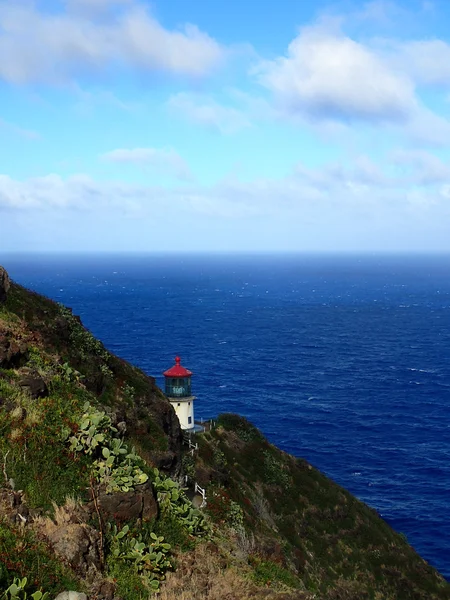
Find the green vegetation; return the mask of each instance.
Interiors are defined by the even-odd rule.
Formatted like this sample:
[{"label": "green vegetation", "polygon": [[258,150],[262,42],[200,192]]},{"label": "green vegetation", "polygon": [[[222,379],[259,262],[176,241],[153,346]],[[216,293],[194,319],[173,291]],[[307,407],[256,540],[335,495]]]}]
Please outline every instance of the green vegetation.
[{"label": "green vegetation", "polygon": [[[450,600],[450,586],[414,552],[402,535],[395,533],[376,513],[304,461],[285,454],[269,443],[257,428],[239,415],[220,415],[215,429],[197,437],[198,451],[183,454],[181,434],[171,406],[149,376],[111,354],[83,326],[71,310],[13,284],[0,309],[0,600],[46,600],[65,590],[81,590],[99,597],[102,584],[114,587],[114,597],[124,600],[142,600],[158,590],[161,600],[214,600],[225,597],[241,600]],[[192,488],[181,488],[184,474],[206,488],[207,506],[202,510]]]},{"label": "green vegetation", "polygon": [[203,514],[200,510],[194,508],[192,504],[178,484],[171,479],[161,474],[158,469],[154,469],[154,478],[152,481],[153,486],[157,493],[158,502],[162,510],[169,514],[172,514],[179,522],[191,535],[202,536],[208,534],[208,528],[207,523]]},{"label": "green vegetation", "polygon": [[[18,579],[24,584],[20,584],[21,591],[17,597],[25,599],[25,592],[29,596],[39,591],[47,592],[55,596],[65,589],[81,589],[77,579],[52,553],[50,549],[40,540],[34,532],[26,528],[16,527],[4,521],[0,521],[0,589],[6,593],[7,589]],[[15,596],[9,591],[10,596]]]},{"label": "green vegetation", "polygon": [[172,511],[162,510],[157,520],[149,523],[143,523],[142,529],[143,539],[148,540],[152,532],[163,537],[172,547],[184,551],[192,550],[196,543],[196,538],[192,536],[183,523]]},{"label": "green vegetation", "polygon": [[[203,471],[209,467],[208,503],[207,510],[216,523],[236,529],[236,516],[233,508],[236,503],[243,511],[242,525],[248,534],[255,537],[251,554],[259,558],[250,560],[254,571],[253,577],[260,582],[281,582],[292,587],[300,579],[307,590],[321,598],[418,598],[450,598],[449,587],[440,576],[416,554],[414,550],[371,509],[302,460],[293,458],[274,447],[244,418],[229,414],[219,416],[217,428],[204,436],[200,444],[199,462]],[[352,595],[333,595],[346,588],[349,578],[352,582]],[[220,451],[226,458],[226,470],[222,459],[220,472],[215,458]]]},{"label": "green vegetation", "polygon": [[62,504],[67,496],[82,495],[88,481],[87,461],[84,457],[74,458],[69,449],[64,447],[63,441],[67,431],[73,426],[73,420],[79,411],[83,393],[77,394],[68,393],[65,385],[56,375],[50,387],[50,395],[37,403],[26,396],[17,386],[13,378],[0,380],[0,394],[7,394],[13,408],[9,411],[0,411],[0,452],[3,457],[4,469],[8,476],[14,483],[14,487],[25,492],[30,506],[49,509],[53,501]]},{"label": "green vegetation", "polygon": [[299,580],[289,570],[270,560],[262,560],[259,558],[252,558],[251,563],[253,567],[252,578],[258,583],[268,586],[281,584],[287,587],[294,588],[299,587]]},{"label": "green vegetation", "polygon": [[[27,585],[27,578],[25,577],[21,579],[15,578],[13,582],[6,590],[0,598],[7,600],[12,600],[16,599],[21,600],[26,600],[28,596],[26,589]],[[48,596],[48,592],[43,593],[39,590],[30,595],[33,600],[47,600]]]},{"label": "green vegetation", "polygon": [[163,536],[159,536],[152,532],[150,532],[150,542],[143,541],[142,535],[135,537],[130,534],[129,526],[125,525],[119,532],[115,527],[111,535],[110,548],[110,564],[123,562],[133,566],[134,571],[140,576],[142,581],[151,590],[155,591],[159,590],[160,582],[164,580],[166,571],[172,567],[169,557],[170,544],[166,543]]},{"label": "green vegetation", "polygon": [[127,492],[144,483],[148,480],[148,475],[139,467],[143,465],[142,459],[135,453],[134,448],[130,451],[127,446],[118,435],[118,430],[112,426],[111,419],[103,412],[92,408],[88,402],[83,408],[84,412],[78,425],[78,429],[75,434],[69,437],[70,447],[71,452],[84,452],[84,454],[98,456],[92,465],[92,473],[97,482],[106,486],[106,491],[111,493],[119,491]]}]

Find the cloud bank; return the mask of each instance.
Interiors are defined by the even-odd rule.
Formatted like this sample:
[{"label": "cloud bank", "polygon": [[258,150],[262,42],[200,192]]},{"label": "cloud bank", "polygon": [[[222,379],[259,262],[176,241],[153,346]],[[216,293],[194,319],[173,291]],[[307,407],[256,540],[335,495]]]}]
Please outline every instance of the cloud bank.
[{"label": "cloud bank", "polygon": [[405,121],[415,107],[414,87],[411,81],[400,73],[395,71],[370,49],[340,33],[334,33],[327,28],[321,25],[304,28],[288,47],[287,56],[262,62],[258,69],[259,81],[273,93],[278,104],[288,113],[302,113],[314,118],[334,118],[352,121],[362,120],[381,121]]},{"label": "cloud bank", "polygon": [[[123,2],[122,11],[110,13],[106,2],[96,1],[96,6],[106,11],[102,19],[94,19],[82,11],[53,13],[40,11],[30,3],[0,1],[0,79],[13,84],[46,83],[58,84],[70,81],[81,73],[104,73],[112,69],[133,69],[139,71],[162,71],[170,74],[200,77],[207,75],[224,60],[225,50],[217,41],[193,25],[187,24],[180,30],[166,30],[149,12],[146,7],[135,2]],[[88,6],[88,2],[69,3],[69,8]]]}]

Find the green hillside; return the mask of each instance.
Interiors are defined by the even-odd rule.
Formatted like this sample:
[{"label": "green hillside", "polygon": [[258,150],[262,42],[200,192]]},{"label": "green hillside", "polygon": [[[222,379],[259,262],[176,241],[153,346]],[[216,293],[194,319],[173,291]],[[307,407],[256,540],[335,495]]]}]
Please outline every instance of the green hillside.
[{"label": "green hillside", "polygon": [[[71,310],[9,281],[6,272],[0,267],[0,593],[5,598],[41,598],[40,592],[51,598],[64,591],[85,592],[89,598],[135,600],[152,596],[167,600],[325,599],[422,600],[450,598],[450,585],[372,510],[307,463],[280,451],[243,417],[221,414],[212,430],[192,439],[197,449],[186,446],[174,411],[151,377],[111,354],[86,330]],[[191,486],[196,482],[206,490],[207,502],[203,509]]]}]

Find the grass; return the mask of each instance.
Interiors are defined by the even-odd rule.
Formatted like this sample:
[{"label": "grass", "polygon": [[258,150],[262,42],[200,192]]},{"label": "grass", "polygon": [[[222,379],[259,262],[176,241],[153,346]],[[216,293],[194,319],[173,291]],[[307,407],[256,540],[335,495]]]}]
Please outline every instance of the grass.
[{"label": "grass", "polygon": [[177,570],[173,573],[168,573],[167,580],[161,588],[160,600],[259,600],[263,598],[267,600],[309,600],[308,596],[297,591],[289,593],[284,591],[268,590],[264,584],[259,584],[251,578],[251,568],[242,563],[234,561],[232,558],[212,544],[200,544],[191,552],[186,553],[179,557]]},{"label": "grass", "polygon": [[9,400],[17,407],[9,412],[0,411],[0,430],[3,434],[0,440],[0,449],[8,476],[13,479],[16,489],[22,489],[26,494],[28,503],[31,507],[50,508],[53,500],[59,504],[63,503],[67,496],[83,493],[88,484],[88,461],[86,456],[76,457],[69,452],[65,439],[74,426],[82,407],[85,394],[83,390],[63,383],[58,380],[52,388],[50,396],[37,402],[24,395],[10,382],[0,380],[1,393],[7,392]]},{"label": "grass", "polygon": [[123,600],[147,600],[151,593],[148,587],[144,584],[143,580],[135,570],[132,565],[122,562],[116,561],[110,558],[107,562],[107,572],[109,577],[113,580],[116,585],[116,595]]},{"label": "grass", "polygon": [[4,590],[11,584],[14,577],[27,577],[28,585],[27,592],[32,593],[40,589],[54,596],[65,590],[78,590],[83,591],[83,587],[71,571],[55,558],[42,541],[38,540],[34,532],[28,529],[17,528],[3,520],[0,524],[0,561],[1,569],[0,590]]},{"label": "grass", "polygon": [[295,588],[299,587],[299,579],[291,573],[292,572],[273,561],[267,560],[262,560],[256,557],[251,560],[253,568],[252,578],[259,584],[267,586],[282,585],[291,588]]},{"label": "grass", "polygon": [[[342,588],[342,598],[375,598],[375,590],[385,598],[428,600],[432,598],[450,598],[450,586],[395,532],[372,510],[304,461],[295,459],[274,447],[246,420],[234,415],[221,415],[218,419],[218,428],[200,443],[199,457],[203,470],[209,466],[208,510],[216,522],[229,525],[228,508],[231,502],[237,502],[245,512],[244,524],[255,536],[257,554],[259,558],[254,567],[258,583],[286,578],[284,583],[298,581],[299,576],[308,590],[325,598],[335,590]],[[218,452],[225,456],[219,484],[217,466],[214,459]],[[356,595],[348,597],[344,581],[356,580],[353,586]],[[285,549],[282,556],[272,554],[277,543]]]},{"label": "grass", "polygon": [[153,532],[160,536],[163,536],[165,542],[170,544],[173,549],[183,552],[191,550],[195,547],[196,542],[195,538],[191,535],[179,520],[172,514],[166,511],[162,511],[159,517],[156,521],[144,523],[142,527],[143,541],[150,542],[150,533]]}]

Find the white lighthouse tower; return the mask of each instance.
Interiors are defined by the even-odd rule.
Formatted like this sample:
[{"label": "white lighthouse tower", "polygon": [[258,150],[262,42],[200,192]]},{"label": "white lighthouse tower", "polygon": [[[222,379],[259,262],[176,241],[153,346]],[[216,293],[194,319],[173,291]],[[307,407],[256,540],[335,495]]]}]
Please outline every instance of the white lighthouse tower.
[{"label": "white lighthouse tower", "polygon": [[174,409],[179,420],[182,430],[193,430],[195,426],[194,419],[194,402],[195,398],[191,393],[191,377],[193,373],[182,366],[180,357],[175,357],[175,365],[163,373],[165,380],[165,393]]}]

